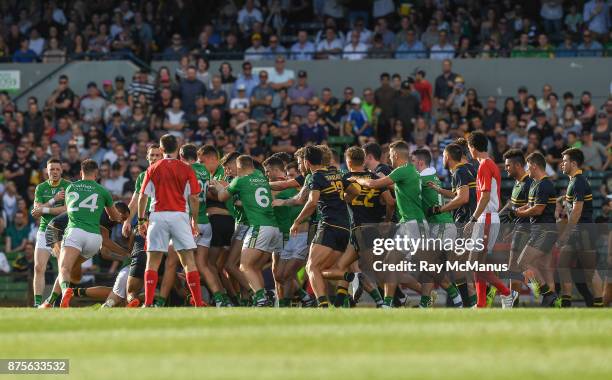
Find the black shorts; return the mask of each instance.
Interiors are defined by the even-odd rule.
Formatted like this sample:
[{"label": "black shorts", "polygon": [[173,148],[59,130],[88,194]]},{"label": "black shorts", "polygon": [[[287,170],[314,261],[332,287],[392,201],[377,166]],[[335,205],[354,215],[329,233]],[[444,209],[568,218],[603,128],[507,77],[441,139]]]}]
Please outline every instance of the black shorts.
[{"label": "black shorts", "polygon": [[142,279],[146,268],[147,257],[145,249],[145,239],[139,234],[135,234],[134,241],[131,254],[130,263],[129,276]]},{"label": "black shorts", "polygon": [[527,245],[537,249],[544,253],[551,253],[553,247],[557,240],[558,236],[557,231],[535,227],[532,227]]},{"label": "black shorts", "polygon": [[381,237],[387,238],[389,236],[382,236],[383,233],[379,227],[379,224],[371,223],[351,228],[350,235],[350,243],[358,253],[362,250],[371,250],[374,245],[374,239]]},{"label": "black shorts", "polygon": [[586,226],[576,225],[573,230],[569,232],[568,240],[566,245],[567,249],[578,252],[591,251],[595,251],[596,249],[597,234],[594,230],[593,225],[588,225]]},{"label": "black shorts", "polygon": [[52,249],[54,244],[62,241],[64,233],[64,230],[61,230],[56,228],[49,224],[46,229],[45,234],[45,238],[46,244],[49,248],[50,246]]},{"label": "black shorts", "polygon": [[211,225],[212,231],[211,247],[228,247],[231,245],[231,241],[234,231],[234,220],[232,216],[228,215],[210,215],[209,220]]},{"label": "black shorts", "polygon": [[318,224],[314,224],[310,223],[309,226],[307,238],[307,244],[310,245],[313,241],[316,234]]},{"label": "black shorts", "polygon": [[313,243],[328,247],[336,251],[344,252],[345,251],[350,239],[350,230],[347,228],[332,226],[322,222],[320,222],[317,228],[313,241]]},{"label": "black shorts", "polygon": [[511,250],[513,252],[517,252],[520,254],[526,245],[530,237],[530,231],[526,229],[522,229],[515,227],[512,233]]}]

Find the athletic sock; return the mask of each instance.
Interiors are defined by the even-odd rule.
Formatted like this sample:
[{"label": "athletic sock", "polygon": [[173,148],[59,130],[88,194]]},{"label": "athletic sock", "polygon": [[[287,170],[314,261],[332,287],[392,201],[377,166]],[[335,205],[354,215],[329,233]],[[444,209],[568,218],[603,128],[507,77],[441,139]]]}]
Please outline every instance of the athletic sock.
[{"label": "athletic sock", "polygon": [[219,307],[220,306],[224,303],[224,300],[223,293],[219,291],[213,294],[213,301],[214,299],[215,306]]},{"label": "athletic sock", "polygon": [[145,288],[145,299],[144,306],[152,306],[154,298],[158,280],[158,272],[153,270],[146,270],[144,274]]},{"label": "athletic sock", "polygon": [[75,296],[78,297],[86,297],[86,288],[75,288]]},{"label": "athletic sock", "polygon": [[567,308],[571,307],[572,303],[572,296],[570,295],[562,295],[561,298],[561,307],[563,308]]},{"label": "athletic sock", "polygon": [[368,293],[374,301],[376,304],[378,306],[382,305],[383,301],[382,295],[378,289],[379,288],[375,288],[368,292]]},{"label": "athletic sock", "polygon": [[487,272],[479,272],[478,275],[483,279],[496,288],[499,293],[505,296],[512,294],[508,288],[504,283],[495,273],[489,271]]},{"label": "athletic sock", "polygon": [[431,306],[430,304],[431,302],[431,297],[426,295],[422,295],[420,300],[419,307],[423,308],[427,308]]},{"label": "athletic sock", "polygon": [[47,298],[46,302],[47,302],[52,305],[56,302],[56,301],[61,295],[61,293],[58,293],[52,292],[50,296]]},{"label": "athletic sock", "polygon": [[279,299],[279,308],[285,308],[290,307],[291,303],[291,299],[289,298],[283,298]]},{"label": "athletic sock", "polygon": [[166,298],[159,296],[155,296],[154,299],[154,305],[158,307],[164,307],[166,304]]},{"label": "athletic sock", "polygon": [[320,296],[322,297],[318,297],[317,300],[318,307],[323,308],[328,308],[329,306],[329,300],[327,296]]},{"label": "athletic sock", "polygon": [[483,280],[478,280],[475,282],[476,292],[477,302],[476,304],[478,308],[482,308],[486,307],[487,297],[487,285],[485,281]]},{"label": "athletic sock", "polygon": [[456,283],[456,286],[463,301],[464,300],[470,300],[467,283],[463,282],[465,283]]},{"label": "athletic sock", "polygon": [[451,283],[448,288],[444,289],[446,291],[448,298],[450,298],[453,304],[453,306],[457,307],[462,306],[463,302],[458,290],[455,284]]},{"label": "athletic sock", "polygon": [[394,297],[390,296],[385,296],[383,301],[383,305],[390,307],[393,307],[393,303]]},{"label": "athletic sock", "polygon": [[187,284],[193,297],[194,301],[194,306],[199,307],[203,305],[201,289],[200,282],[200,276],[198,271],[190,271],[186,275]]},{"label": "athletic sock", "polygon": [[476,305],[477,305],[477,295],[475,294],[468,296],[468,307],[472,307]]},{"label": "athletic sock", "polygon": [[336,292],[336,296],[334,302],[334,306],[337,307],[343,307],[344,303],[345,300],[348,293],[348,289],[344,287],[338,286]]},{"label": "athletic sock", "polygon": [[266,295],[265,288],[264,288],[257,290],[254,294],[253,299],[253,303],[256,307],[259,304],[265,303],[266,299]]},{"label": "athletic sock", "polygon": [[64,281],[60,283],[60,287],[63,295],[66,290],[66,289],[70,288],[70,282],[66,281]]},{"label": "athletic sock", "polygon": [[41,305],[42,304],[42,300],[43,296],[41,295],[34,295],[34,307],[37,307]]},{"label": "athletic sock", "polygon": [[343,276],[344,280],[348,282],[352,282],[353,281],[355,277],[355,273],[351,272],[345,272]]},{"label": "athletic sock", "polygon": [[603,307],[603,297],[594,297],[593,300],[593,307]]}]

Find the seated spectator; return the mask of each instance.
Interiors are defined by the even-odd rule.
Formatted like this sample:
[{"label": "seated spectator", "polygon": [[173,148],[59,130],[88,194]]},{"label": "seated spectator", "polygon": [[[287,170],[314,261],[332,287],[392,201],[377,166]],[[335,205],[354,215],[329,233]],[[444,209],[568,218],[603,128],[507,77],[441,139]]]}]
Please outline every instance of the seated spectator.
[{"label": "seated spectator", "polygon": [[409,29],[405,35],[405,40],[398,46],[395,54],[395,58],[400,59],[422,59],[427,57],[427,52],[425,47],[422,42],[417,39],[415,30]]},{"label": "seated spectator", "polygon": [[454,58],[455,53],[455,49],[453,45],[447,40],[448,32],[444,30],[441,30],[438,35],[438,42],[431,47],[430,52],[430,59],[435,59],[439,60],[450,59]]},{"label": "seated spectator", "polygon": [[245,54],[245,59],[252,61],[256,61],[266,59],[265,54],[267,50],[262,43],[262,36],[258,33],[254,33],[251,38],[252,46],[246,49]]},{"label": "seated spectator", "polygon": [[385,46],[382,35],[376,33],[373,38],[373,42],[368,52],[368,58],[373,59],[383,59],[392,58],[393,55],[389,47]]},{"label": "seated spectator", "polygon": [[553,137],[553,145],[546,150],[546,158],[548,163],[552,166],[554,170],[559,170],[558,166],[562,160],[562,153],[568,148],[563,137],[563,135],[559,134],[555,134]]},{"label": "seated spectator", "polygon": [[314,56],[316,51],[316,47],[312,42],[308,41],[308,33],[304,30],[299,30],[297,37],[297,41],[291,48],[291,59],[296,60],[312,60]]},{"label": "seated spectator", "polygon": [[593,36],[591,30],[587,30],[583,32],[583,42],[579,44],[577,48],[578,52],[577,51],[577,56],[582,57],[602,57],[603,46],[597,41],[593,40]]},{"label": "seated spectator", "polygon": [[580,148],[584,155],[584,162],[582,168],[585,170],[593,170],[598,171],[605,170],[604,165],[608,157],[608,153],[605,146],[598,142],[593,140],[593,135],[590,129],[584,129],[581,134],[581,140],[582,144]]},{"label": "seated spectator", "polygon": [[257,22],[262,23],[264,22],[262,13],[259,9],[255,8],[255,4],[253,0],[247,0],[244,6],[238,13],[237,22],[241,32],[245,35],[249,35],[253,28],[253,24]]},{"label": "seated spectator", "polygon": [[243,72],[239,76],[235,82],[231,93],[232,97],[237,97],[237,90],[238,86],[244,85],[247,97],[250,97],[254,88],[259,84],[259,80],[257,76],[253,75],[253,69],[252,65],[249,61],[245,61],[242,65]]},{"label": "seated spectator", "polygon": [[355,22],[352,29],[349,33],[349,36],[356,32],[359,37],[359,42],[367,47],[371,42],[373,34],[372,31],[368,30],[365,25],[365,21],[362,17],[358,17]]},{"label": "seated spectator", "polygon": [[115,113],[119,113],[123,122],[127,121],[131,116],[132,111],[129,105],[127,104],[125,95],[123,91],[119,92],[116,92],[112,99],[114,102],[107,106],[104,112],[104,123],[107,124],[111,122],[112,118]]},{"label": "seated spectator", "polygon": [[213,75],[211,82],[211,88],[206,92],[205,99],[206,111],[209,115],[213,109],[224,109],[228,98],[227,92],[223,90],[222,85],[222,80],[220,75]]},{"label": "seated spectator", "polygon": [[171,41],[171,45],[164,49],[162,53],[162,60],[174,60],[178,61],[184,55],[188,54],[188,50],[183,44],[181,35],[177,33],[172,35]]},{"label": "seated spectator", "polygon": [[99,166],[104,159],[105,154],[107,153],[105,148],[101,147],[100,139],[90,139],[88,146],[88,150],[84,151],[81,158],[89,158],[95,161]]},{"label": "seated spectator", "polygon": [[563,42],[559,45],[555,51],[555,57],[575,57],[577,54],[577,47],[573,40],[572,34],[566,33],[564,36]]},{"label": "seated spectator", "polygon": [[27,39],[24,38],[20,40],[19,49],[13,52],[13,62],[18,63],[31,63],[36,61],[38,57],[34,51],[29,48],[29,43]]},{"label": "seated spectator", "polygon": [[266,50],[265,60],[271,60],[280,55],[283,56],[287,56],[287,50],[283,46],[279,44],[279,39],[277,35],[271,35],[268,40],[268,46]]},{"label": "seated spectator", "polygon": [[59,48],[59,43],[56,37],[49,39],[49,46],[44,52],[42,56],[43,63],[50,63],[61,64],[65,62],[66,58],[66,54],[65,50]]},{"label": "seated spectator", "polygon": [[103,120],[104,111],[107,103],[105,99],[99,95],[100,93],[95,82],[89,82],[87,86],[87,96],[82,99],[80,103],[80,110],[81,118],[88,128],[100,125]]},{"label": "seated spectator", "polygon": [[604,111],[600,111],[597,115],[597,119],[595,127],[592,129],[593,133],[593,137],[594,141],[598,142],[605,146],[606,146],[610,143],[612,136],[612,127],[609,120],[607,113]]},{"label": "seated spectator", "polygon": [[361,60],[366,58],[368,49],[366,44],[361,41],[359,31],[355,30],[350,34],[351,38],[350,43],[345,46],[343,50],[343,58],[349,60]]},{"label": "seated spectator", "polygon": [[182,109],[188,114],[192,114],[195,109],[195,101],[197,97],[206,95],[206,86],[202,82],[198,80],[196,75],[197,71],[195,66],[191,65],[187,68],[186,78],[179,83],[178,93],[180,94]]},{"label": "seated spectator", "polygon": [[163,123],[163,127],[168,133],[173,135],[178,138],[183,138],[183,129],[185,125],[186,121],[186,112],[182,108],[182,103],[180,98],[176,97],[172,99],[171,108],[166,109],[165,114],[165,118]]},{"label": "seated spectator", "polygon": [[343,49],[343,45],[341,39],[337,37],[335,29],[331,27],[327,27],[325,30],[325,38],[318,42],[317,47],[317,53],[316,55],[317,59],[329,59],[336,60],[341,58],[341,53]]},{"label": "seated spectator", "polygon": [[299,145],[295,144],[295,139],[291,137],[289,125],[286,123],[282,123],[278,128],[278,135],[274,137],[271,147],[271,152],[274,153],[281,152],[285,152],[291,154],[295,153]]},{"label": "seated spectator", "polygon": [[120,163],[117,161],[112,164],[109,177],[101,181],[102,186],[109,190],[111,194],[115,200],[121,199],[123,196],[123,189],[126,182],[128,182],[128,179],[122,175],[122,169]]},{"label": "seated spectator", "polygon": [[110,123],[107,124],[105,131],[107,138],[115,137],[119,143],[124,144],[127,142],[128,138],[126,132],[127,132],[127,128],[119,112],[114,112],[111,118]]},{"label": "seated spectator", "polygon": [[[34,242],[30,241],[26,241],[22,250],[13,262],[12,267],[13,272],[29,273],[33,273],[34,267],[34,254],[35,246]],[[52,270],[51,262],[49,261],[47,265],[47,270]]]}]

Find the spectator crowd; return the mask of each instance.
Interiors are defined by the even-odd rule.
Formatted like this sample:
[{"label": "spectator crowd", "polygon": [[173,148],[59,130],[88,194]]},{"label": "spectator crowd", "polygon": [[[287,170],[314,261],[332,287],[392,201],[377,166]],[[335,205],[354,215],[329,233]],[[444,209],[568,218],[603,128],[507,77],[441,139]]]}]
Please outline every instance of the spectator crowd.
[{"label": "spectator crowd", "polygon": [[179,60],[186,55],[195,55],[209,59],[272,59],[280,53],[293,60],[387,58],[406,59],[425,58],[438,59],[453,58],[610,56],[612,48],[610,0],[461,0],[453,1],[431,0],[405,1],[383,0],[283,0],[209,1],[181,0],[159,1],[68,0],[30,1],[6,0],[0,3],[0,59],[22,63],[33,62],[63,63],[68,59],[100,59],[131,56],[145,60]]}]

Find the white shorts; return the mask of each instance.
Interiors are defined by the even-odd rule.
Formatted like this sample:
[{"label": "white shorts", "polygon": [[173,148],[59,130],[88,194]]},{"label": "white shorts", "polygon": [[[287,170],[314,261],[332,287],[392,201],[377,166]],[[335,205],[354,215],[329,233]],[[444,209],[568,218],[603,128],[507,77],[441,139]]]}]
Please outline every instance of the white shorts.
[{"label": "white shorts", "polygon": [[206,223],[208,224],[198,224],[199,234],[196,240],[196,244],[197,246],[201,246],[209,248],[212,237],[212,228],[210,223]]},{"label": "white shorts", "polygon": [[500,230],[500,221],[498,213],[482,213],[474,225],[471,238],[476,242],[476,239],[482,239],[482,243],[484,247],[483,251],[491,254]]},{"label": "white shorts", "polygon": [[307,242],[308,238],[308,232],[302,232],[294,236],[290,235],[288,240],[284,242],[284,246],[280,254],[280,258],[284,260],[295,259],[306,260],[308,256],[309,251],[309,247]]},{"label": "white shorts", "polygon": [[406,222],[399,223],[396,232],[396,236],[402,237],[406,236],[411,239],[427,238],[429,233],[429,229],[428,225],[426,221],[418,222],[415,220],[410,220]]},{"label": "white shorts", "polygon": [[75,248],[80,251],[80,255],[86,259],[89,259],[96,255],[100,250],[103,239],[101,235],[85,231],[79,228],[67,228],[62,241],[62,248],[66,246]]},{"label": "white shorts", "polygon": [[160,252],[168,253],[168,248],[171,239],[174,248],[178,251],[187,250],[192,250],[196,249],[196,244],[192,232],[188,214],[184,212],[177,212],[166,211],[162,212],[153,212],[150,214],[146,240],[147,246],[147,251]]},{"label": "white shorts", "polygon": [[123,299],[127,299],[127,283],[129,275],[129,266],[125,266],[127,267],[122,268],[118,274],[114,283],[112,290],[114,294]]},{"label": "white shorts", "polygon": [[234,232],[231,239],[233,241],[235,240],[244,241],[245,236],[249,228],[249,226],[248,225],[236,223],[235,225]]},{"label": "white shorts", "polygon": [[269,226],[250,226],[244,238],[242,248],[245,249],[249,248],[252,249],[257,249],[264,252],[271,253],[279,253],[282,251],[283,239],[281,232],[277,227]]},{"label": "white shorts", "polygon": [[35,249],[38,250],[45,250],[51,253],[52,249],[52,248],[47,245],[46,240],[45,231],[42,231],[38,230],[36,236],[36,242]]},{"label": "white shorts", "polygon": [[430,226],[430,238],[437,239],[441,239],[443,244],[448,240],[452,240],[454,241],[457,237],[457,229],[454,223],[432,223]]}]

